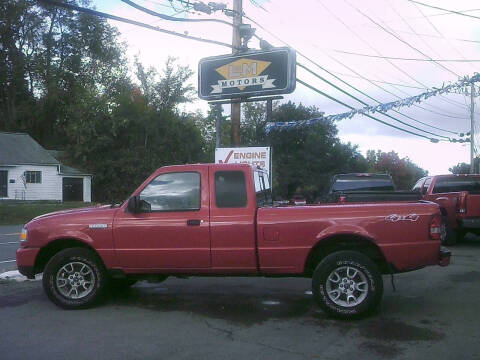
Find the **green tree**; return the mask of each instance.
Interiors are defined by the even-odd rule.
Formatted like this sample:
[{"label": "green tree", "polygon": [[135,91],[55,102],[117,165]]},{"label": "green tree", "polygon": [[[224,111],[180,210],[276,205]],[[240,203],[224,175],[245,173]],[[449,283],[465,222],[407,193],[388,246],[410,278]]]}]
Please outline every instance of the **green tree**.
[{"label": "green tree", "polygon": [[391,175],[398,190],[407,190],[411,189],[417,180],[429,174],[428,172],[412,162],[408,157],[400,158],[396,152],[392,151],[387,153],[380,150],[376,151],[372,150],[367,150],[367,160],[370,172],[386,173]]},{"label": "green tree", "polygon": [[[258,103],[244,104],[244,119],[242,119],[242,142],[249,146],[260,146],[271,145],[273,154],[273,182],[274,196],[289,199],[295,192],[300,192],[311,202],[327,190],[331,176],[337,173],[357,171],[365,171],[368,163],[358,151],[357,147],[350,144],[344,144],[339,141],[337,128],[333,122],[325,119],[312,126],[295,128],[287,131],[273,131],[267,137],[265,133],[266,117],[265,105]],[[283,104],[275,104],[271,119],[276,122],[296,121],[316,118],[323,119],[323,113],[315,106],[307,107],[301,104],[297,105],[291,101]]]},{"label": "green tree", "polygon": [[464,162],[462,162],[449,168],[449,171],[453,174],[470,174],[470,164],[468,164]]},{"label": "green tree", "polygon": [[[139,78],[142,88],[127,82],[118,84],[116,91],[99,96],[93,91],[89,99],[75,108],[76,121],[72,121],[69,130],[69,137],[73,140],[69,146],[69,152],[72,156],[72,163],[79,164],[94,175],[93,182],[94,199],[104,201],[116,201],[124,199],[150,174],[160,166],[176,164],[199,162],[203,160],[203,151],[204,143],[193,115],[180,115],[176,108],[165,108],[157,107],[157,103],[151,99],[156,98],[162,101],[155,89],[159,89],[159,83],[164,81],[165,77],[159,76],[158,79],[151,77]],[[150,94],[145,95],[144,89],[153,89]]]}]

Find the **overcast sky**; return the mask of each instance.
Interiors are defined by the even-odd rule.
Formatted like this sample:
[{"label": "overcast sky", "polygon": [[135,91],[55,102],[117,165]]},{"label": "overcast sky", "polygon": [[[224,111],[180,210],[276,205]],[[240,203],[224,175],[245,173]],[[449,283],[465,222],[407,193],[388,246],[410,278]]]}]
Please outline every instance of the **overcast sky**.
[{"label": "overcast sky", "polygon": [[[245,13],[277,37],[253,24],[257,34],[275,46],[285,46],[280,39],[356,88],[383,103],[422,93],[428,88],[437,87],[456,81],[459,76],[472,75],[480,70],[480,62],[444,62],[393,60],[347,54],[341,52],[414,59],[455,60],[480,60],[480,20],[429,8],[404,0],[257,0],[263,9],[247,0],[243,0]],[[406,156],[432,174],[448,173],[448,168],[460,162],[469,162],[471,145],[445,142],[434,144],[426,140],[394,129],[361,116],[337,122],[341,141],[358,144],[363,154],[369,149],[398,152],[401,157]],[[127,46],[129,59],[138,54],[144,64],[154,66],[160,71],[169,55],[177,57],[180,64],[188,65],[196,71],[200,58],[230,53],[229,48],[187,40],[126,24],[111,21],[119,30]],[[460,94],[451,94],[430,99],[421,103],[421,107],[401,108],[400,112],[412,118],[444,130],[428,127],[396,113],[390,115],[425,130],[444,136],[459,137],[443,130],[466,132],[470,130],[469,108],[471,99]],[[174,31],[216,40],[231,43],[231,27],[222,24],[170,22],[143,13],[118,0],[94,0],[93,4],[98,10],[133,19]],[[284,98],[307,105],[315,105],[328,115],[349,111],[344,107],[320,95],[298,83],[295,92]],[[158,12],[179,17],[231,19],[220,13],[210,15],[182,12],[182,6],[174,0],[175,11],[168,0],[135,0],[138,4]],[[296,68],[298,78],[356,108],[363,107],[360,103],[319,80],[300,68]],[[480,5],[477,0],[424,0],[425,3],[457,11],[479,9],[466,14],[480,16]],[[375,101],[356,92],[297,54],[297,61],[369,104],[376,105]],[[207,109],[206,101],[199,100],[187,109]],[[379,119],[407,128],[391,119],[378,115]],[[251,48],[258,48],[258,40],[249,43]],[[222,0],[228,7],[232,8],[232,0]],[[475,116],[480,120],[480,108]]]}]

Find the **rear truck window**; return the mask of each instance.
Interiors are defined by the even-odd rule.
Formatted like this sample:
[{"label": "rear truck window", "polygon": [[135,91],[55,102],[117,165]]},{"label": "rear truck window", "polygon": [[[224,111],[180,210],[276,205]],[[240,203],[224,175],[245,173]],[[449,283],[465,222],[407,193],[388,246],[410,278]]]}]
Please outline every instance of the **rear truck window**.
[{"label": "rear truck window", "polygon": [[460,192],[464,191],[473,192],[480,192],[480,177],[470,178],[472,177],[447,177],[443,178],[439,177],[436,181],[433,191],[433,193],[437,193]]},{"label": "rear truck window", "polygon": [[241,171],[219,171],[215,173],[215,200],[217,208],[236,208],[245,207],[247,204],[247,196],[245,174]]},{"label": "rear truck window", "polygon": [[256,170],[254,173],[254,181],[256,194],[257,206],[262,207],[272,205],[272,196],[270,184],[268,175],[265,171]]},{"label": "rear truck window", "polygon": [[368,191],[372,191],[376,190],[381,191],[393,191],[394,189],[393,185],[391,180],[387,179],[358,178],[353,179],[337,179],[333,185],[332,190],[335,191],[363,190]]}]

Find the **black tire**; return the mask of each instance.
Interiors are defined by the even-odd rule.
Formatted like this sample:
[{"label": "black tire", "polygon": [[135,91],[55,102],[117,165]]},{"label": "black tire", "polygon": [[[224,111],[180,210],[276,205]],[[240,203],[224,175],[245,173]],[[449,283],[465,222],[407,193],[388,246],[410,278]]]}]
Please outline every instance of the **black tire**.
[{"label": "black tire", "polygon": [[[312,283],[312,290],[315,299],[323,310],[328,314],[333,317],[341,319],[355,319],[369,314],[377,308],[383,295],[383,281],[378,266],[366,256],[361,253],[353,251],[338,251],[327,256],[317,266],[313,274]],[[335,274],[339,277],[337,283],[331,280]],[[358,302],[356,305],[350,304],[352,297]]]},{"label": "black tire", "polygon": [[61,251],[51,258],[44,269],[43,278],[43,288],[50,300],[58,306],[67,309],[80,309],[89,307],[96,303],[103,293],[106,282],[106,272],[102,263],[98,256],[93,252],[87,249],[81,248],[69,248]]}]

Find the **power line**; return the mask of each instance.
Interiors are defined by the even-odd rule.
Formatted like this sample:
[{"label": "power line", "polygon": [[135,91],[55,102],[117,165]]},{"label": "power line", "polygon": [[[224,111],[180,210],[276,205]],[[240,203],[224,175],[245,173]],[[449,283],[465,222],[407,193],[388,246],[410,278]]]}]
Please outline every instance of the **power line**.
[{"label": "power line", "polygon": [[[358,89],[347,83],[343,80],[326,69],[310,58],[298,50],[295,51],[300,55],[315,65],[319,68],[345,84],[350,87],[359,92],[378,103],[380,103],[379,101],[366,94]],[[269,34],[276,39],[286,45],[293,48],[293,47],[283,40],[271,32],[259,23],[245,14],[244,13],[244,17],[258,26]],[[439,130],[455,134],[460,134],[458,133],[447,130],[435,127],[435,126],[424,123],[409,116],[399,112],[395,110],[397,113],[422,124],[428,126],[435,128]],[[377,87],[379,85],[373,84]],[[394,95],[396,94],[391,93]],[[401,97],[396,97],[399,98]]]},{"label": "power line", "polygon": [[208,18],[201,19],[179,18],[159,13],[139,5],[129,0],[120,0],[123,2],[137,9],[150,15],[158,17],[164,19],[164,20],[182,22],[215,22],[224,24],[228,25],[232,27],[232,23],[223,20],[215,19],[206,19]]},{"label": "power line", "polygon": [[[322,77],[305,66],[297,62],[297,65],[328,84],[338,90],[350,97],[356,100],[365,106],[369,106],[369,104],[354,96]],[[404,125],[423,132],[442,138],[449,139],[449,137],[437,134],[414,126],[410,124],[404,122],[384,112],[380,112],[381,114],[390,118]],[[375,101],[379,104],[381,103],[367,95],[369,97]],[[355,87],[354,89],[358,91]]]},{"label": "power line", "polygon": [[[443,140],[440,139],[430,138],[424,135],[413,132],[399,127],[381,120],[369,114],[361,114],[368,117],[387,126],[389,126],[396,129],[416,136],[424,138],[436,143]],[[336,102],[352,110],[356,109],[335,98],[327,94],[307,83],[297,78],[297,82],[314,91],[326,97],[331,100]]]},{"label": "power line", "polygon": [[480,62],[480,59],[475,59],[471,60],[465,59],[430,59],[412,58],[408,58],[388,56],[383,56],[377,55],[367,54],[352,52],[341,50],[336,49],[332,49],[333,51],[341,53],[346,54],[364,57],[374,58],[387,59],[396,60],[409,61],[432,62],[466,62],[464,63],[471,62]]},{"label": "power line", "polygon": [[[389,34],[415,51],[419,53],[423,56],[433,61],[434,61],[432,58],[403,39],[393,32],[389,30],[388,29],[377,22],[354,5],[352,5],[349,1],[345,0],[343,1],[352,7],[363,16],[365,17]],[[454,72],[443,65],[437,62],[434,62],[437,64],[446,71],[458,77],[459,75]]]},{"label": "power line", "polygon": [[[332,16],[352,33],[356,37],[365,44],[372,50],[376,53],[381,56],[383,55],[374,47],[367,41],[362,37],[332,11],[319,0],[316,1]],[[425,90],[429,87],[413,77],[389,59],[385,59],[388,63],[400,72],[410,79],[423,87]],[[462,119],[466,118],[435,112],[437,111],[427,109],[419,105],[414,104],[414,106],[438,115],[448,117]],[[405,95],[410,96],[411,95],[393,85],[390,85],[395,89]],[[382,89],[388,93],[393,95],[399,99],[402,99],[399,96],[379,86],[376,86]],[[443,97],[438,98],[443,101],[448,102]],[[341,64],[345,67],[347,65]],[[352,71],[351,69],[348,70]]]},{"label": "power line", "polygon": [[215,40],[205,39],[168,30],[157,27],[133,20],[102,12],[66,3],[61,3],[56,1],[50,0],[37,0],[38,2],[50,5],[80,12],[95,16],[109,19],[134,25],[142,27],[159,32],[201,42],[213,44],[223,46],[232,49],[232,45],[227,43],[220,42]]},{"label": "power line", "polygon": [[[396,94],[373,82],[372,80],[365,77],[361,74],[342,62],[335,58],[327,54],[330,58],[358,76],[360,78],[370,83],[385,92],[395,97],[396,98],[401,100],[402,98]],[[441,116],[450,118],[466,120],[468,118],[450,115],[426,108],[417,104],[413,104],[413,106],[428,112]],[[429,124],[427,125],[431,127],[443,131],[455,134],[459,134],[459,132],[455,132],[437,127],[433,125]],[[409,94],[404,92],[399,89],[393,84],[389,84],[389,85],[402,92],[408,96],[412,96]],[[401,113],[401,115],[421,123],[423,123],[418,120],[414,119],[407,115]]]},{"label": "power line", "polygon": [[445,11],[450,13],[459,15],[472,18],[479,19],[480,19],[480,17],[472,15],[457,11],[447,9],[431,5],[420,2],[413,0],[407,0],[409,1],[426,7],[433,8],[439,10]]}]

